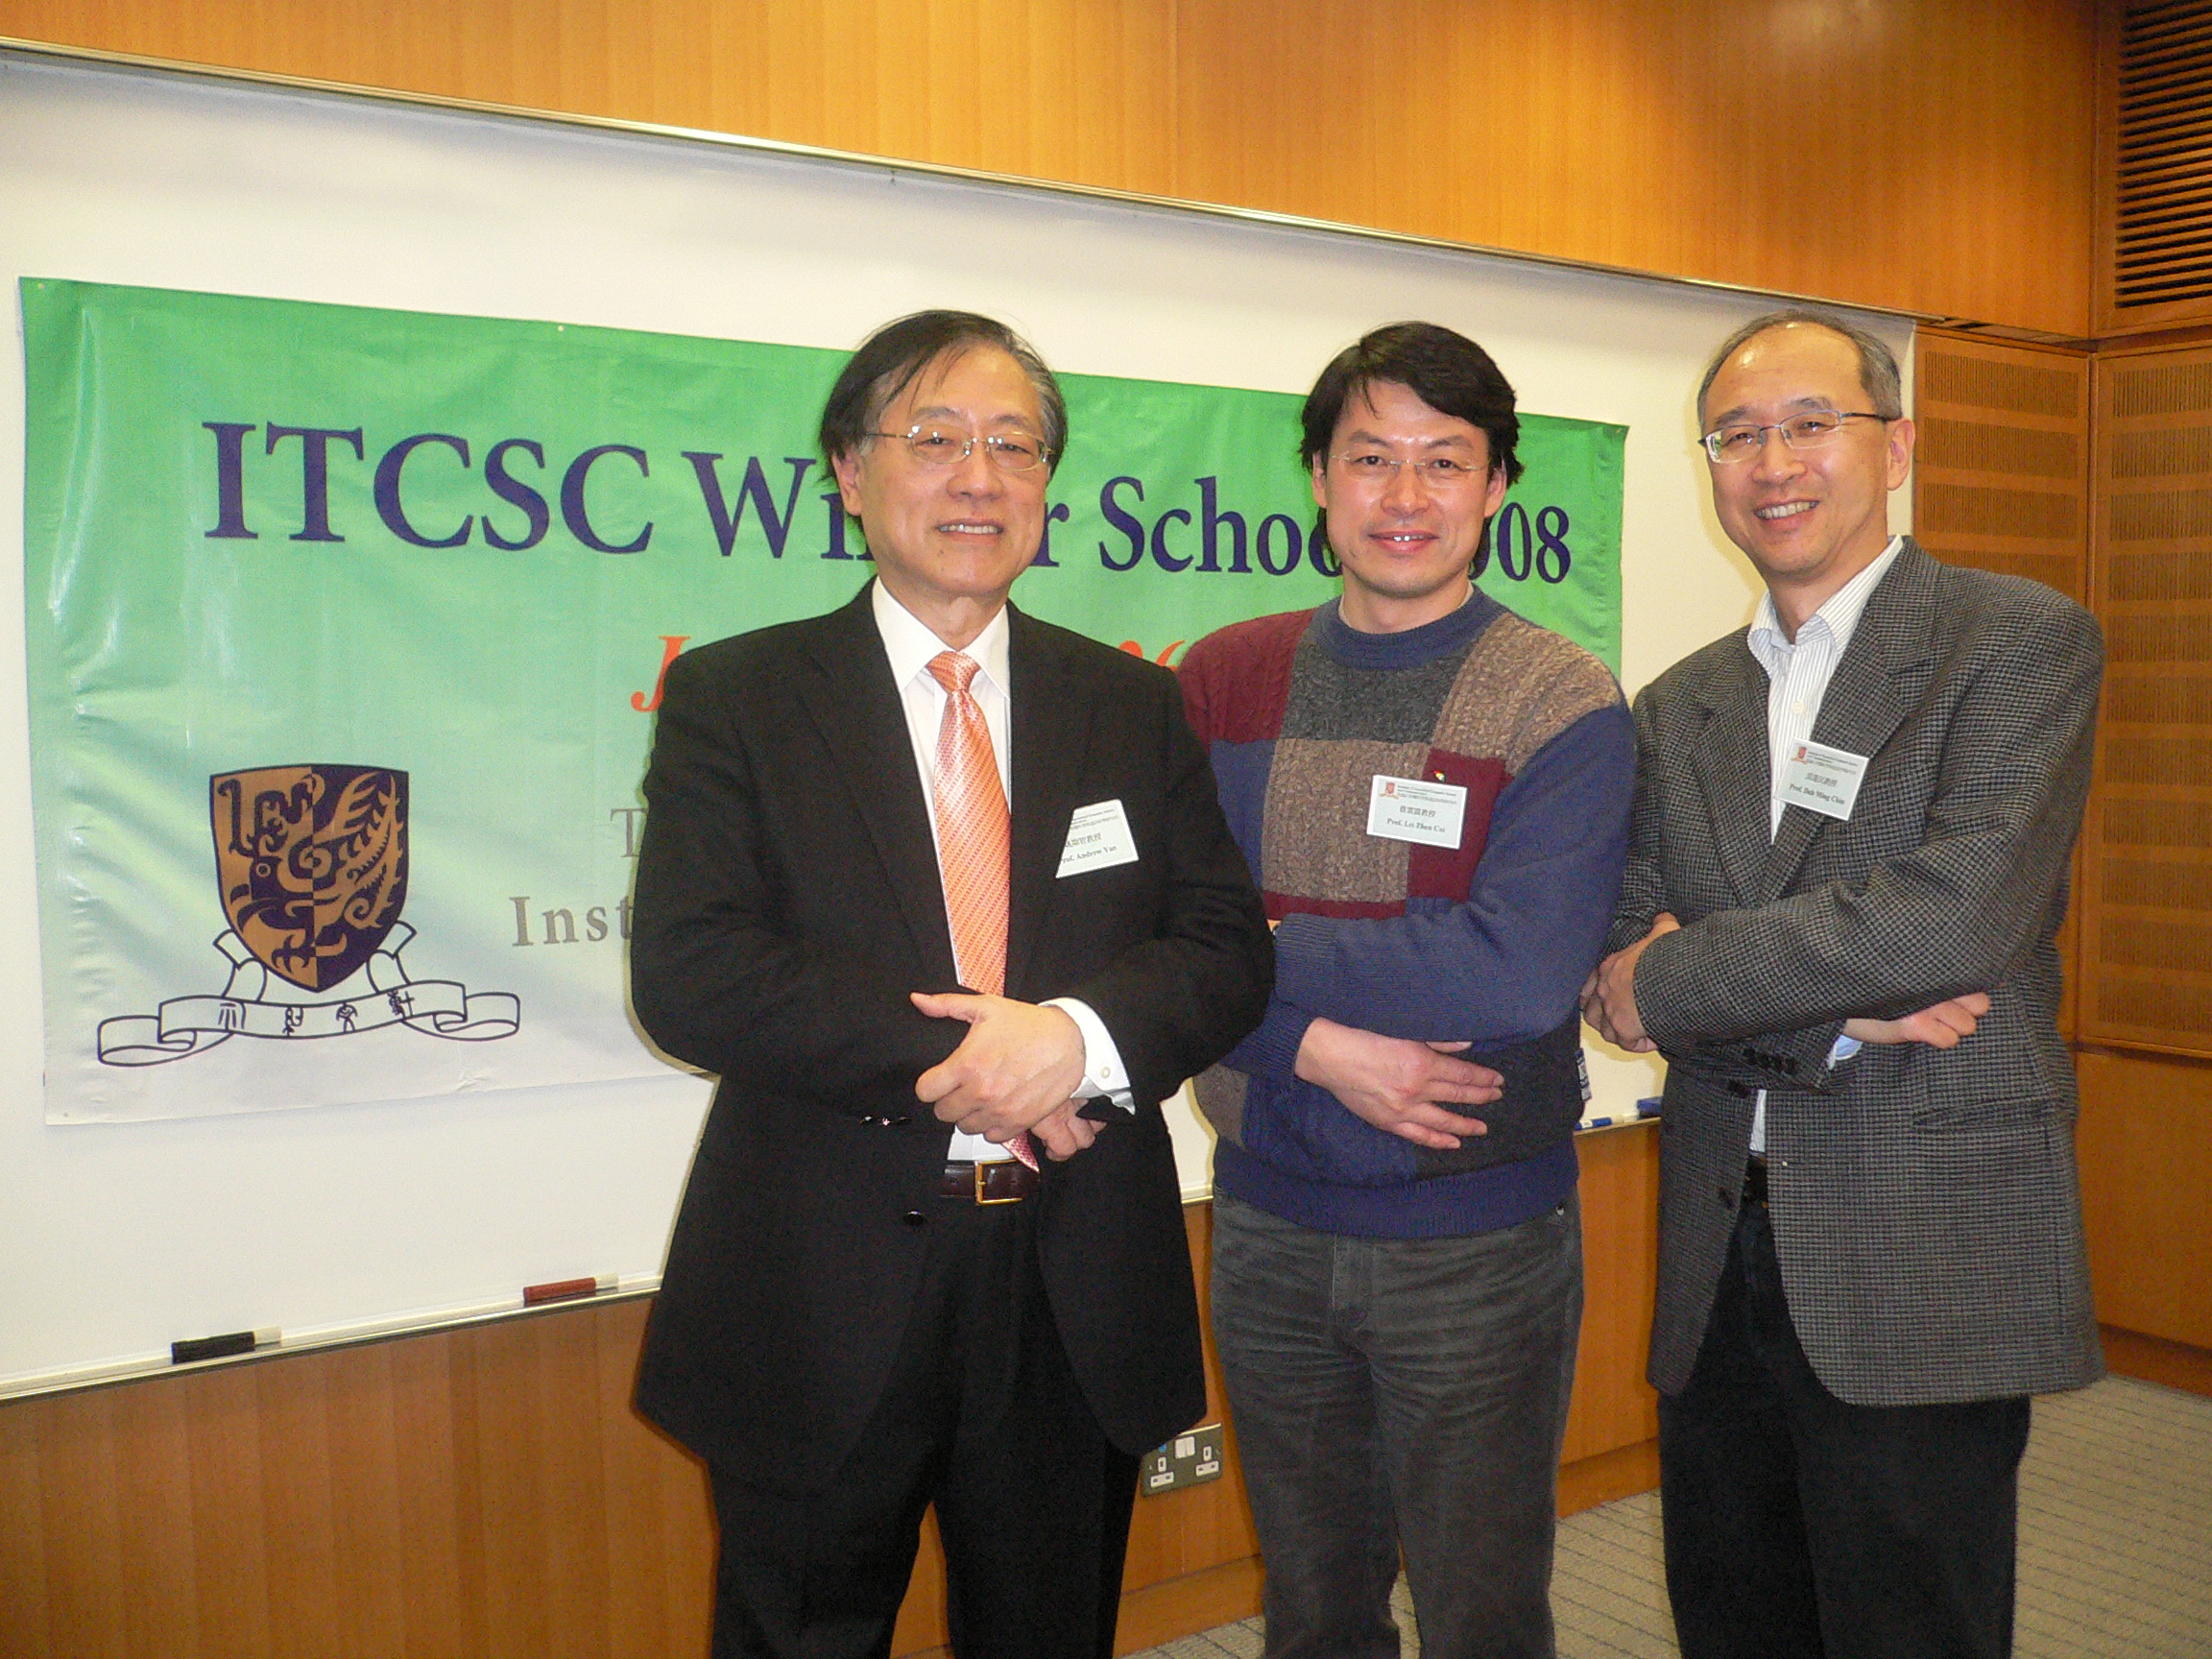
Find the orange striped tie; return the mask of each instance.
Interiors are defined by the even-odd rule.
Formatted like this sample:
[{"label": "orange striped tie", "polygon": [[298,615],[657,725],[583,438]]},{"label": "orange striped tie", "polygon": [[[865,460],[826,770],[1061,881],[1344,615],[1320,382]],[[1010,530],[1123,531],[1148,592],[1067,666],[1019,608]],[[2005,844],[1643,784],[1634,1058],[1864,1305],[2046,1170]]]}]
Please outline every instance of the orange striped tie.
[{"label": "orange striped tie", "polygon": [[[963,654],[948,651],[932,659],[927,669],[947,693],[936,756],[935,810],[943,888],[958,971],[972,990],[994,996],[1003,995],[1009,902],[1010,818],[985,718],[970,688],[980,665]],[[1027,1134],[1007,1142],[1008,1150],[1032,1168],[1038,1167]]]}]

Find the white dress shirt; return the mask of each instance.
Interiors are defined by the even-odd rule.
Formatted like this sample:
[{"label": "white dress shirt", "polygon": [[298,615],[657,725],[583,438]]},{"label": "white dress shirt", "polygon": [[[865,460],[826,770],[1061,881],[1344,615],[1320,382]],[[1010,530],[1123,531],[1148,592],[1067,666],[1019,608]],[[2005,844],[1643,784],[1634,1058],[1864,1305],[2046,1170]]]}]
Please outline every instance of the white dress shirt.
[{"label": "white dress shirt", "polygon": [[[1870,596],[1901,550],[1902,540],[1894,537],[1880,555],[1834,594],[1798,628],[1794,642],[1784,634],[1770,592],[1763,592],[1747,636],[1747,646],[1767,674],[1769,685],[1767,719],[1770,772],[1770,840],[1778,831],[1786,805],[1782,791],[1784,760],[1796,745],[1810,740],[1827,689]],[[1764,1153],[1766,1090],[1757,1094],[1750,1144],[1752,1152]],[[1857,1052],[1861,1045],[1853,1038],[1839,1036],[1827,1062],[1832,1067]]]},{"label": "white dress shirt", "polygon": [[[937,748],[948,693],[929,671],[928,663],[950,647],[911,613],[878,581],[872,589],[873,614],[900,692],[935,846],[937,835],[935,798]],[[1009,627],[1003,605],[984,630],[961,651],[979,665],[970,688],[984,716],[1005,798],[1012,805],[1010,758]],[[1110,1032],[1093,1009],[1080,1000],[1060,997],[1042,1004],[1062,1009],[1074,1021],[1083,1038],[1087,1093],[1106,1095],[1124,1110],[1135,1111],[1130,1080]],[[954,1130],[948,1157],[982,1163],[1006,1161],[1011,1154],[983,1138]]]}]

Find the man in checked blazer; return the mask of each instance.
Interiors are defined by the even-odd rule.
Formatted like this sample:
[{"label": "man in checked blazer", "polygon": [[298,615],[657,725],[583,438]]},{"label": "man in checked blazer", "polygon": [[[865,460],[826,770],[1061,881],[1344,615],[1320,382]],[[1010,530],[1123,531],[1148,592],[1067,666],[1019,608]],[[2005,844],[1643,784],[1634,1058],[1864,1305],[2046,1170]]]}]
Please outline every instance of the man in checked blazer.
[{"label": "man in checked blazer", "polygon": [[1666,1054],[1658,1285],[1649,1375],[1659,1391],[1667,1575],[1684,1654],[1713,1656],[2003,1655],[2011,1644],[2016,1474],[2033,1393],[2085,1385],[2102,1371],[2086,1275],[2073,1140],[2076,1080],[2056,1022],[2067,867],[2083,806],[2102,660],[2098,626],[2083,609],[2040,584],[1944,565],[1885,527],[1887,494],[1906,480],[1912,440],[1888,350],[1839,318],[1791,310],[1748,325],[1717,354],[1698,398],[1718,517],[1767,586],[1754,623],[1677,663],[1635,699],[1640,771],[1624,898],[1584,1011],[1615,1042]]},{"label": "man in checked blazer", "polygon": [[[1225,1053],[1262,1015],[1272,984],[1271,936],[1169,673],[1013,611],[1006,596],[1041,545],[1047,478],[1066,443],[1066,409],[1049,370],[1002,324],[941,310],[889,324],[855,352],[827,401],[821,444],[876,564],[876,579],[839,612],[704,646],[670,666],[655,739],[634,910],[633,997],[640,1023],[669,1052],[719,1076],[674,1234],[639,1371],[640,1408],[708,1461],[720,1528],[714,1654],[848,1659],[888,1654],[925,1506],[935,1503],[948,1562],[952,1648],[964,1659],[1105,1659],[1112,1646],[1138,1455],[1190,1425],[1205,1407],[1195,1302],[1163,1098]],[[988,797],[994,837],[948,805]],[[996,890],[997,927],[975,929],[977,885]],[[972,882],[988,839],[997,878]]]}]

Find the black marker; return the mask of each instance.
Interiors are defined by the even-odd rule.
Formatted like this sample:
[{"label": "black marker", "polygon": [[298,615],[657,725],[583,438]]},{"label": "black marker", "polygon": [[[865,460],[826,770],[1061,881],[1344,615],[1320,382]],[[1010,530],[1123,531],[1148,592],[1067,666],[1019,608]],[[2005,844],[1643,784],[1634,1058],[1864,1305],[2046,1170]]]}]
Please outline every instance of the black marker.
[{"label": "black marker", "polygon": [[171,1345],[172,1364],[183,1364],[248,1354],[263,1346],[277,1346],[281,1340],[280,1331],[274,1329],[265,1329],[174,1341]]}]

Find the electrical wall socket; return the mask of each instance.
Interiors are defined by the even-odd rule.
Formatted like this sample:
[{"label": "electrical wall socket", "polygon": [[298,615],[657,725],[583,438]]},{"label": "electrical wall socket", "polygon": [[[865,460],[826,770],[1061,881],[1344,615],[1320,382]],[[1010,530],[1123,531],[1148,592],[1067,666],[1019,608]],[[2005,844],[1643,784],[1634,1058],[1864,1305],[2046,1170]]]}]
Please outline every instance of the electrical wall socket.
[{"label": "electrical wall socket", "polygon": [[1145,1496],[1157,1496],[1172,1490],[1219,1478],[1222,1470],[1222,1427],[1214,1423],[1189,1431],[1145,1456],[1142,1465],[1140,1489]]}]

